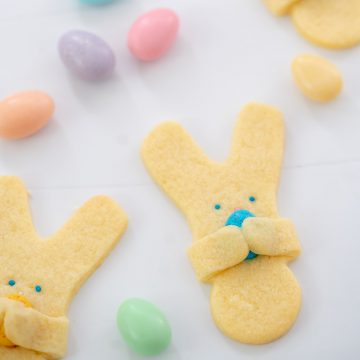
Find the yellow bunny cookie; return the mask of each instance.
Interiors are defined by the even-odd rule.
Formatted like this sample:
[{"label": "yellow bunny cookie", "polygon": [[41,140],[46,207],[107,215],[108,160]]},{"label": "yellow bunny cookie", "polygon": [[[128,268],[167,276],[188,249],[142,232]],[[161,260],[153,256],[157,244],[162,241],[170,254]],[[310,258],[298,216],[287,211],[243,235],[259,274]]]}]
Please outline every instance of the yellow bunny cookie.
[{"label": "yellow bunny cookie", "polygon": [[66,353],[69,322],[66,316],[71,300],[81,285],[102,262],[115,245],[126,228],[127,220],[126,214],[110,199],[104,196],[94,197],[81,207],[67,224],[49,239],[40,239],[36,233],[32,223],[28,205],[28,196],[25,188],[20,180],[14,177],[0,177],[0,343],[0,359],[13,360],[61,359]]},{"label": "yellow bunny cookie", "polygon": [[211,303],[213,317],[217,325],[227,336],[244,343],[259,344],[269,342],[283,335],[295,321],[301,305],[301,290],[295,278],[287,266],[288,261],[299,255],[300,247],[294,227],[290,220],[279,217],[276,206],[276,194],[283,153],[283,120],[280,112],[269,106],[254,103],[246,106],[241,113],[235,131],[234,139],[229,158],[223,163],[211,161],[194,142],[179,124],[172,122],[164,123],[153,130],[145,140],[142,149],[142,157],[149,172],[186,215],[193,233],[194,242],[187,252],[199,280],[213,285]]},{"label": "yellow bunny cookie", "polygon": [[284,15],[290,13],[293,23],[301,34],[310,41],[318,45],[330,48],[348,48],[360,43],[360,0],[263,0],[269,9],[276,15]]}]

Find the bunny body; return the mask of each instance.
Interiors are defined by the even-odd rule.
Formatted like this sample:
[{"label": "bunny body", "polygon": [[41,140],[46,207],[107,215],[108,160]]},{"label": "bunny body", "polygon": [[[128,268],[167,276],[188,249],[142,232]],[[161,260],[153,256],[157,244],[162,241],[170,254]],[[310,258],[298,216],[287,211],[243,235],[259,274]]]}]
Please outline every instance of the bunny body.
[{"label": "bunny body", "polygon": [[66,316],[71,300],[81,285],[102,262],[115,245],[126,228],[127,220],[126,214],[110,199],[104,196],[94,197],[81,207],[69,222],[53,236],[47,239],[40,239],[34,230],[28,206],[27,192],[20,180],[14,177],[0,177],[0,302],[0,359],[28,360],[37,359],[58,359],[64,356],[67,347],[68,321]]},{"label": "bunny body", "polygon": [[[213,317],[219,328],[228,336],[241,342],[257,344],[272,341],[286,332],[294,322],[299,310],[301,301],[301,292],[298,283],[286,264],[300,253],[300,247],[294,227],[290,221],[279,217],[276,206],[276,194],[283,153],[283,124],[282,115],[274,108],[256,103],[247,105],[241,113],[235,131],[234,139],[228,160],[223,163],[210,161],[181,126],[172,122],[162,124],[152,131],[143,144],[142,153],[143,159],[150,173],[186,215],[193,233],[194,242],[187,252],[199,280],[213,285],[211,303]],[[241,220],[241,226],[226,226],[228,218],[238,209],[255,215]],[[247,260],[250,251],[259,256],[252,260]]]}]

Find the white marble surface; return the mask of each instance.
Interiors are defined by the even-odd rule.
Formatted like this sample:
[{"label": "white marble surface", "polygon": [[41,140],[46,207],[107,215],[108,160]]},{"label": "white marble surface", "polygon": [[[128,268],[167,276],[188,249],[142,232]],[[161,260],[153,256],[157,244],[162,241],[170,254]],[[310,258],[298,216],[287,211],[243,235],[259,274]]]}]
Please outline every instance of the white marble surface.
[{"label": "white marble surface", "polygon": [[[31,205],[35,223],[41,236],[49,235],[59,227],[81,203],[94,194],[105,193],[117,200],[128,212],[130,220],[128,231],[119,245],[104,264],[82,288],[70,308],[71,326],[68,360],[117,359],[141,359],[125,347],[115,327],[115,315],[118,305],[127,297],[144,297],[158,304],[168,316],[173,328],[173,346],[157,358],[161,360],[276,359],[341,359],[354,360],[360,358],[359,326],[360,320],[360,232],[359,228],[360,190],[360,48],[336,53],[314,47],[298,36],[288,19],[274,19],[263,7],[260,0],[229,0],[225,2],[204,0],[119,0],[117,4],[99,9],[79,5],[78,0],[0,0],[0,97],[25,89],[39,88],[48,91],[55,99],[57,106],[55,120],[37,135],[22,141],[0,141],[0,174],[13,174],[22,177],[31,191]],[[277,105],[285,113],[287,142],[284,169],[279,192],[279,205],[282,215],[293,219],[297,226],[303,248],[302,256],[291,265],[304,290],[302,311],[293,329],[283,338],[269,345],[249,346],[238,344],[222,336],[213,323],[209,310],[209,288],[197,282],[184,252],[192,237],[183,216],[149,178],[140,160],[139,149],[142,139],[154,125],[165,119],[177,119],[189,130],[209,155],[217,159],[226,158],[236,114],[250,99]],[[74,28],[91,30],[104,37],[115,50],[118,62],[116,77],[101,84],[89,84],[70,77],[59,61],[56,46],[60,34]],[[159,6],[169,6],[179,13],[182,23],[180,37],[169,55],[154,64],[141,64],[130,57],[125,44],[127,30],[134,19],[144,11]],[[326,56],[336,63],[344,74],[345,90],[336,102],[326,105],[317,105],[303,98],[293,84],[289,69],[292,58],[300,52],[312,52]]]}]

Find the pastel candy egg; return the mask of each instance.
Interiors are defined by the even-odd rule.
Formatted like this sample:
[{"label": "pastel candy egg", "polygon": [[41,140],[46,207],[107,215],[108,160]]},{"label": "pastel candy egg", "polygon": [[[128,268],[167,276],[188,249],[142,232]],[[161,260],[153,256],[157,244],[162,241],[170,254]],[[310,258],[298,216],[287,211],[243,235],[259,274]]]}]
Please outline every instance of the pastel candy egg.
[{"label": "pastel candy egg", "polygon": [[300,55],[293,61],[292,68],[293,76],[296,83],[305,96],[315,101],[324,102],[332,100],[338,96],[342,89],[343,84],[342,77],[335,65],[334,65],[324,58],[314,55]]},{"label": "pastel candy egg", "polygon": [[108,4],[114,1],[115,0],[81,0],[82,3],[93,5],[103,5]]},{"label": "pastel candy egg", "polygon": [[179,27],[179,18],[173,11],[169,9],[162,8],[153,10],[144,14],[135,21],[128,34],[128,46],[132,54],[137,58],[143,61],[152,61],[158,59],[166,53],[173,43],[176,37]]},{"label": "pastel candy egg", "polygon": [[157,355],[169,346],[171,339],[171,329],[167,320],[161,311],[151,303],[145,300],[139,299],[129,299],[120,306],[117,316],[117,323],[119,330],[127,344],[135,351],[143,355]]},{"label": "pastel candy egg", "polygon": [[115,57],[113,51],[105,41],[96,35],[85,31],[74,30],[68,32],[61,37],[59,41],[58,48],[60,56],[65,66],[73,73],[83,79],[92,81],[105,79],[115,70]]},{"label": "pastel candy egg", "polygon": [[18,93],[6,98],[0,102],[0,137],[7,139],[20,139],[34,134],[46,125],[52,116],[54,111],[54,102],[50,96],[43,92],[39,91],[28,91]]}]

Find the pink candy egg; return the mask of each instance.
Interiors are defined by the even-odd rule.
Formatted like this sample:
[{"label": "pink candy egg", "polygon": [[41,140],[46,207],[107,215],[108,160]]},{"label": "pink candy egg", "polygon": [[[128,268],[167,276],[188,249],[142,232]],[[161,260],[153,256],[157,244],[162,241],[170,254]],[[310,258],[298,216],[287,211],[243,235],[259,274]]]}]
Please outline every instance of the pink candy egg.
[{"label": "pink candy egg", "polygon": [[43,92],[39,91],[26,91],[15,94],[0,101],[0,137],[7,139],[20,139],[31,135],[38,131],[46,125],[52,116],[54,111],[54,102],[50,96]]},{"label": "pink candy egg", "polygon": [[156,9],[146,13],[137,19],[130,29],[128,36],[128,46],[133,55],[137,58],[143,61],[152,61],[158,59],[168,51],[175,39],[179,28],[179,19],[176,13],[169,9],[162,8],[160,9]]}]

